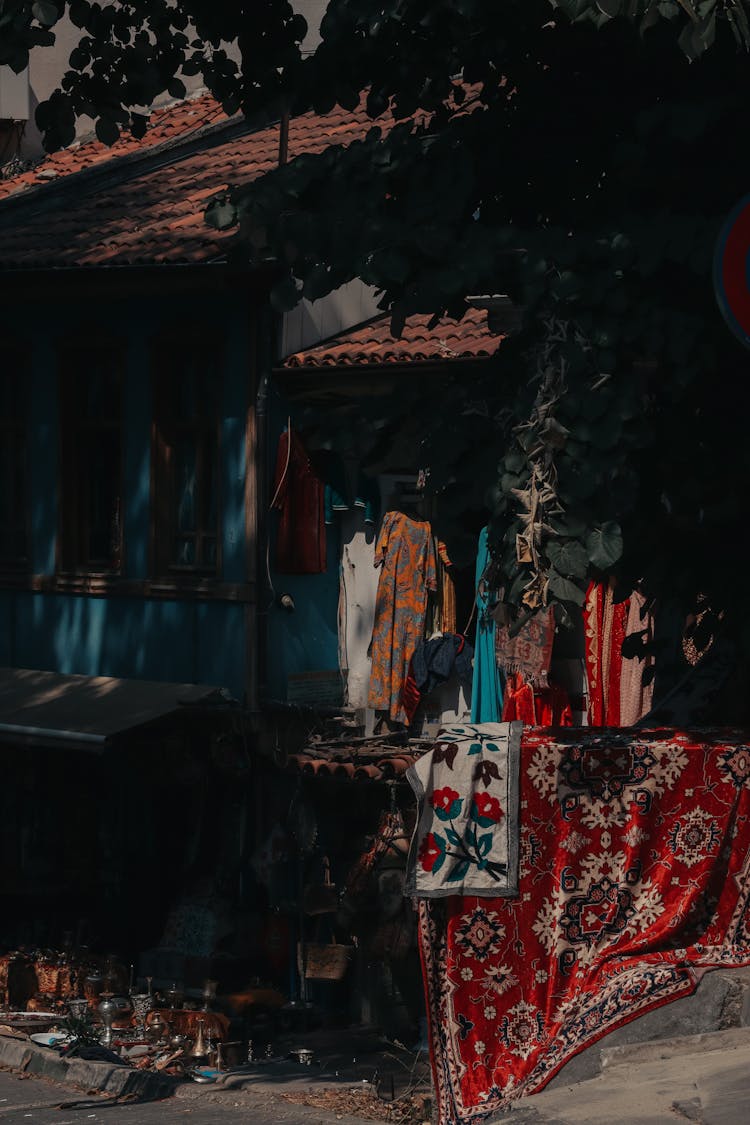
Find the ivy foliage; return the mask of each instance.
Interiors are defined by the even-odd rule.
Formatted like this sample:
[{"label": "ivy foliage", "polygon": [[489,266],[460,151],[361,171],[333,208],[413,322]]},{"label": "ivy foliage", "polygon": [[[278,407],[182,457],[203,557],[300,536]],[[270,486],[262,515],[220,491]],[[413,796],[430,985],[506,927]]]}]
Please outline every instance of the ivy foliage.
[{"label": "ivy foliage", "polygon": [[[111,143],[122,129],[144,132],[148,104],[165,91],[180,97],[184,74],[199,74],[229,112],[251,114],[275,104],[295,112],[365,105],[374,126],[360,142],[292,160],[252,184],[239,183],[211,204],[208,221],[237,231],[235,254],[244,261],[277,264],[273,303],[282,311],[359,276],[379,289],[396,333],[414,312],[461,317],[469,294],[507,293],[524,312],[524,327],[469,384],[434,390],[415,380],[391,404],[418,464],[429,465],[443,515],[458,522],[469,507],[490,509],[493,546],[507,601],[521,613],[553,601],[562,619],[578,610],[589,579],[615,572],[625,592],[635,581],[687,607],[702,592],[750,642],[743,536],[748,520],[750,394],[746,355],[723,325],[711,291],[711,255],[723,217],[750,188],[750,156],[743,141],[750,82],[747,0],[330,0],[320,45],[309,59],[299,52],[305,24],[285,0],[217,5],[213,0],[117,0],[105,5],[84,0],[0,1],[0,59],[18,68],[30,46],[48,40],[53,12],[66,11],[83,32],[61,87],[37,112],[49,149],[69,142],[77,115],[92,115],[100,138]],[[383,419],[368,418],[372,456],[384,432]]]}]

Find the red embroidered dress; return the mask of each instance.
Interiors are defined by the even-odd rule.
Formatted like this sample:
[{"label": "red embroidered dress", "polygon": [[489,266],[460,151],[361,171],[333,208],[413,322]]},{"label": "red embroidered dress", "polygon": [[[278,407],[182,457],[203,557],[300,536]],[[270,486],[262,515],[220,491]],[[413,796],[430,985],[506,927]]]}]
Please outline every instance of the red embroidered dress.
[{"label": "red embroidered dress", "polygon": [[610,579],[606,586],[592,582],[588,587],[584,609],[585,645],[585,657],[589,696],[589,722],[591,726],[619,726],[621,722],[620,715],[620,687],[623,663],[622,644],[625,636],[630,601],[614,603],[614,580]]}]

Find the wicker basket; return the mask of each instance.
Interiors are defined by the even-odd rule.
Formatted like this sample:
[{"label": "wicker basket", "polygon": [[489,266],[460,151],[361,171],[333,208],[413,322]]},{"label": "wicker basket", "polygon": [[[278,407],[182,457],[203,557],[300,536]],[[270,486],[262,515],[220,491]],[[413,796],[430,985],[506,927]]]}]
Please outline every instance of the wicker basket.
[{"label": "wicker basket", "polygon": [[304,944],[298,943],[297,952],[298,972],[308,980],[341,980],[345,976],[355,947],[347,945],[332,943],[326,944],[313,942]]}]

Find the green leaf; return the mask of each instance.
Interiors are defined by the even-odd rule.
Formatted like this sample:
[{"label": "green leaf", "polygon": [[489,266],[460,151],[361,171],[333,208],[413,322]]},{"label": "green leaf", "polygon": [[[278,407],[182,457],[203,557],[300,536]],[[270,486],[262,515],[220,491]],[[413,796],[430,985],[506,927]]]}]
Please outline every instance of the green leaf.
[{"label": "green leaf", "polygon": [[563,575],[583,578],[587,576],[589,562],[587,553],[583,546],[577,540],[571,540],[560,542],[553,540],[546,545],[546,554],[558,573]]},{"label": "green leaf", "polygon": [[616,522],[608,521],[591,531],[586,538],[585,544],[589,560],[593,566],[602,571],[608,571],[620,559],[623,549],[623,540],[620,526]]},{"label": "green leaf", "polygon": [[280,312],[285,312],[290,311],[295,308],[299,301],[301,293],[292,277],[286,277],[272,287],[270,296],[270,300],[273,307]]},{"label": "green leaf", "polygon": [[59,17],[59,12],[57,6],[49,0],[36,0],[32,5],[32,13],[35,19],[41,24],[46,27],[51,27],[56,23]]},{"label": "green leaf", "polygon": [[612,411],[599,421],[596,425],[592,427],[590,439],[591,443],[596,449],[603,450],[611,449],[619,444],[622,433],[622,424],[619,416]]},{"label": "green leaf", "polygon": [[466,875],[470,866],[470,862],[464,859],[457,862],[446,878],[446,882],[457,882],[463,879]]},{"label": "green leaf", "polygon": [[560,517],[551,519],[550,524],[552,527],[560,536],[575,539],[582,537],[587,528],[586,522],[584,518],[570,511],[566,511],[565,515]]},{"label": "green leaf", "polygon": [[576,605],[583,606],[585,600],[585,596],[583,590],[573,582],[558,573],[553,568],[548,575],[548,584],[549,590],[554,596],[562,601],[571,602]]},{"label": "green leaf", "polygon": [[120,137],[120,131],[118,126],[111,118],[103,117],[99,117],[96,122],[95,129],[97,138],[104,144],[108,146],[114,145]]},{"label": "green leaf", "polygon": [[609,18],[613,18],[619,15],[622,9],[623,4],[623,0],[597,0],[597,6],[601,12]]}]

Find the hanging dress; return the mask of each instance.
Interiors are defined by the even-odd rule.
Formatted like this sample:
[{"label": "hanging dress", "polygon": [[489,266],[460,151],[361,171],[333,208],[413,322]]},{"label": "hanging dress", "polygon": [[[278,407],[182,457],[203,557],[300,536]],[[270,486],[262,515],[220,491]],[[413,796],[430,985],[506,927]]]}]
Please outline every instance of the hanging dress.
[{"label": "hanging dress", "polygon": [[430,522],[411,519],[399,511],[385,513],[376,547],[374,565],[381,567],[377,591],[371,649],[372,660],[368,700],[368,707],[387,713],[391,721],[407,723],[407,715],[402,702],[402,690],[407,677],[409,662],[416,647],[423,640],[428,592],[435,593],[437,588],[434,550]]},{"label": "hanging dress", "polygon": [[611,577],[606,585],[594,582],[589,584],[583,611],[585,635],[585,658],[589,703],[589,726],[617,726],[621,725],[620,710],[620,684],[623,666],[622,644],[625,637],[629,610],[629,601],[614,603],[615,580]]},{"label": "hanging dress", "polygon": [[[653,677],[653,652],[647,652],[641,659],[637,656],[623,658],[620,691],[620,725],[625,726],[635,725],[651,710],[654,686]],[[635,589],[631,595],[626,630],[626,637],[636,634],[642,634],[644,644],[653,642],[654,632],[654,619],[645,597]]]},{"label": "hanging dress", "polygon": [[326,571],[326,536],[324,520],[324,485],[296,432],[285,430],[280,437],[278,444],[272,506],[280,511],[276,547],[276,571],[282,574],[318,574]]},{"label": "hanging dress", "polygon": [[492,596],[483,586],[482,579],[489,560],[488,535],[486,526],[480,533],[476,569],[476,602],[478,611],[472,689],[471,718],[473,723],[500,722],[502,710],[502,690],[495,652],[495,621],[492,615]]}]

